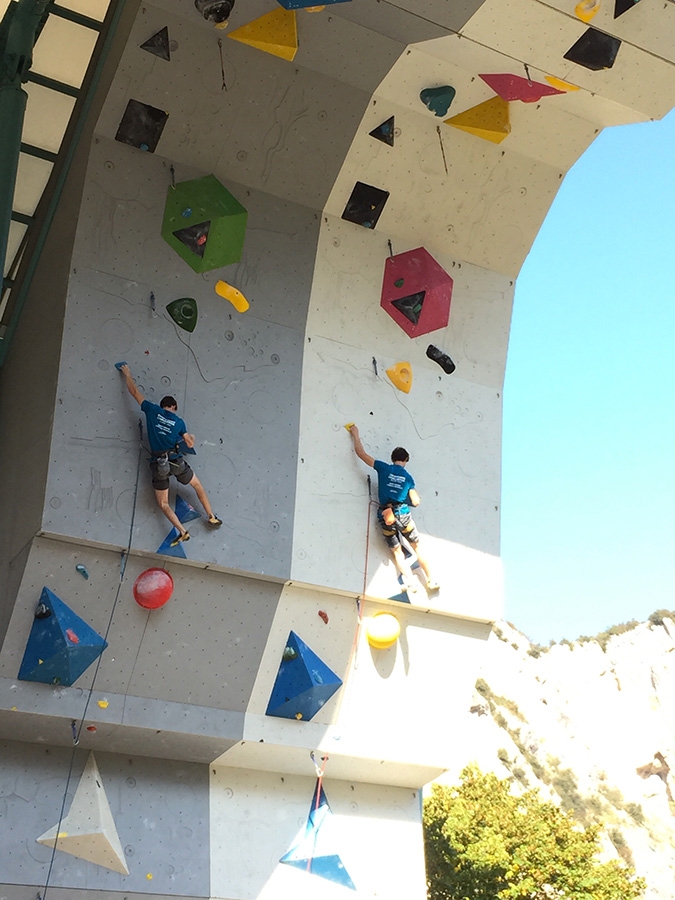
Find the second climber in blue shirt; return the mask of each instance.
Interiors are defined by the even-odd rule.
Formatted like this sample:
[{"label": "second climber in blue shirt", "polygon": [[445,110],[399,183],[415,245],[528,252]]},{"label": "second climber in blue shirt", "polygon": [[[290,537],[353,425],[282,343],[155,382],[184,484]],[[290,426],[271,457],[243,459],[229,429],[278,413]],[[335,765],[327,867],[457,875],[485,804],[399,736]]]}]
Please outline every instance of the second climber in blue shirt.
[{"label": "second climber in blue shirt", "polygon": [[402,577],[406,591],[414,593],[417,589],[417,582],[405,557],[401,540],[402,536],[410,545],[427,579],[427,590],[431,592],[439,589],[439,584],[432,580],[427,561],[419,552],[419,535],[411,515],[409,506],[417,507],[420,502],[413,477],[405,468],[410,456],[404,448],[398,446],[392,451],[390,464],[372,457],[364,450],[357,426],[352,424],[349,428],[356,455],[365,463],[376,470],[378,477],[379,506],[377,516],[385,540],[392,553],[396,567]]}]

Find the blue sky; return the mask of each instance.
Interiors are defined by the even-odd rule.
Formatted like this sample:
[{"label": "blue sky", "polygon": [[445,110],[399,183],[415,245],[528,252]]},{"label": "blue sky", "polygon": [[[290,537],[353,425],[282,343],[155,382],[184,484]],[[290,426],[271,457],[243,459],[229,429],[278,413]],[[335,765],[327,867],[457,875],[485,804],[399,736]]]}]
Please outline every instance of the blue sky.
[{"label": "blue sky", "polygon": [[675,275],[675,112],[661,122],[606,128],[567,176],[518,278],[504,393],[502,544],[506,589],[506,617],[534,641],[545,642],[600,632],[607,626],[635,618],[641,621],[657,608],[675,609]]}]

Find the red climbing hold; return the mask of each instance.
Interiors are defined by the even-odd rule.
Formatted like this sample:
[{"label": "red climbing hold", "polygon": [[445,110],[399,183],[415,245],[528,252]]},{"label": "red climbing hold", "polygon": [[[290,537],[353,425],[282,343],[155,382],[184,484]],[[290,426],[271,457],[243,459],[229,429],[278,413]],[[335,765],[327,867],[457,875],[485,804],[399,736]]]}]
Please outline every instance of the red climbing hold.
[{"label": "red climbing hold", "polygon": [[167,603],[171,596],[174,588],[174,583],[170,574],[161,568],[151,568],[141,573],[136,580],[133,587],[134,598],[139,605],[147,609],[156,609]]},{"label": "red climbing hold", "polygon": [[318,614],[321,619],[322,619],[325,624],[328,624],[329,620],[328,614],[324,611],[319,609]]},{"label": "red climbing hold", "polygon": [[70,642],[74,644],[79,644],[79,638],[75,632],[72,629],[68,628],[65,633]]}]

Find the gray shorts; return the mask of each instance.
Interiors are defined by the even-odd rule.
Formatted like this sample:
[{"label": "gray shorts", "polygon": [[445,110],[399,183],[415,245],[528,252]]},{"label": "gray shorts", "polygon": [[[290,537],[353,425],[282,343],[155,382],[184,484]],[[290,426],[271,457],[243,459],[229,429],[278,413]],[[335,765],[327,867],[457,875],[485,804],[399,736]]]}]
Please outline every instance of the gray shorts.
[{"label": "gray shorts", "polygon": [[169,480],[171,476],[175,476],[179,483],[186,485],[189,484],[194,476],[194,472],[183,457],[180,456],[176,458],[168,460],[169,468],[168,474],[165,474],[166,462],[162,468],[160,459],[153,458],[150,462],[150,467],[152,478],[152,484],[155,491],[163,491],[169,489]]},{"label": "gray shorts", "polygon": [[401,544],[401,535],[411,544],[416,544],[420,538],[410,512],[401,513],[394,508],[395,520],[392,525],[387,525],[384,521],[381,509],[378,512],[378,520],[382,533],[389,548],[394,549]]}]

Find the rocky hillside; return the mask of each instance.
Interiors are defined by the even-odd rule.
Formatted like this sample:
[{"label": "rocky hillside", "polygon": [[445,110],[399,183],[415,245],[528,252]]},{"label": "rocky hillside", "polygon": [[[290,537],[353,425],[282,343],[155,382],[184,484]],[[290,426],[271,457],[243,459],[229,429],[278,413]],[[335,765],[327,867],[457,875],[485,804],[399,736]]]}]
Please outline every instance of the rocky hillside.
[{"label": "rocky hillside", "polygon": [[646,623],[630,622],[593,637],[544,647],[534,645],[511,625],[500,622],[493,630],[464,731],[468,738],[468,752],[457,768],[474,759],[484,771],[491,771],[526,787],[540,787],[542,797],[552,797],[584,823],[599,822],[604,825],[605,851],[627,860],[648,883],[648,900],[675,900],[675,613],[654,613]]}]

